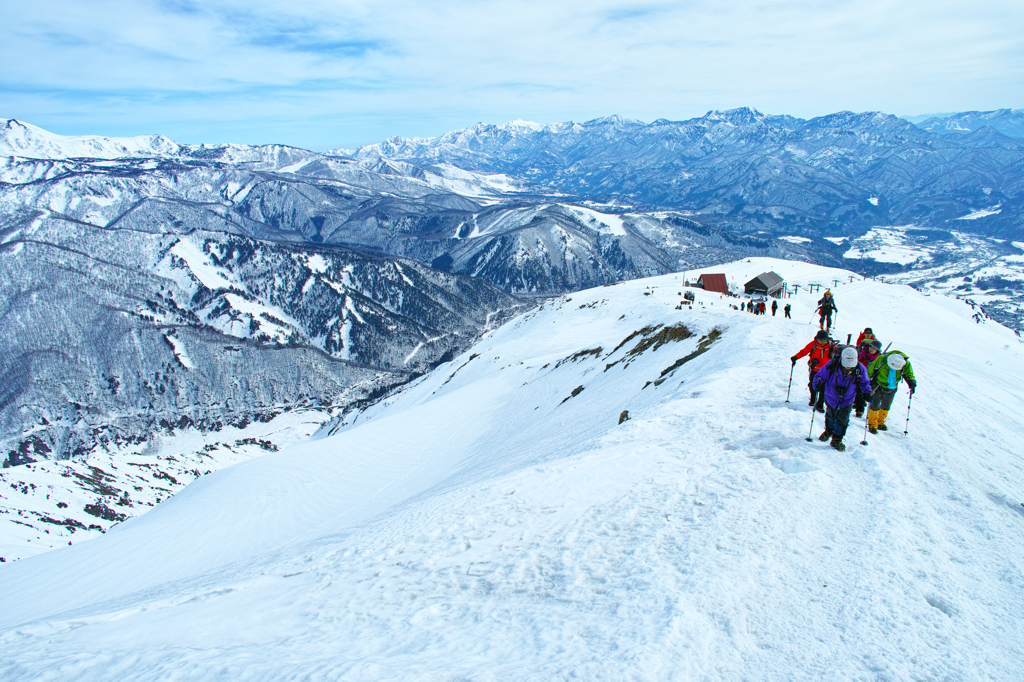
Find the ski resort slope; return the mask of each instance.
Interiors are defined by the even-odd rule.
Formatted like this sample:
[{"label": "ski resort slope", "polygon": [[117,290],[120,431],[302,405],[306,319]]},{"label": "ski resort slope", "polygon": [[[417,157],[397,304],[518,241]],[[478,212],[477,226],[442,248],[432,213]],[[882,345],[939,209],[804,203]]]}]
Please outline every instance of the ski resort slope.
[{"label": "ski resort slope", "polygon": [[679,310],[681,275],[671,275],[572,293],[508,322],[464,354],[320,438],[207,475],[155,509],[93,540],[0,567],[0,679],[153,680],[561,680],[1013,680],[1024,658],[1024,469],[1018,441],[1024,402],[1024,354],[1015,334],[993,323],[976,323],[965,303],[875,281],[849,281],[846,272],[786,261],[755,259],[711,268],[738,283],[772,269],[792,283],[833,285],[841,339],[871,325],[880,339],[909,354],[919,383],[907,424],[907,387],[900,387],[886,433],[864,437],[863,420],[853,419],[844,454],[806,436],[811,426],[804,361],[795,367],[790,403],[785,402],[791,357],[817,332],[814,295],[801,288],[790,320],[733,310],[734,299],[696,290],[696,305]]}]

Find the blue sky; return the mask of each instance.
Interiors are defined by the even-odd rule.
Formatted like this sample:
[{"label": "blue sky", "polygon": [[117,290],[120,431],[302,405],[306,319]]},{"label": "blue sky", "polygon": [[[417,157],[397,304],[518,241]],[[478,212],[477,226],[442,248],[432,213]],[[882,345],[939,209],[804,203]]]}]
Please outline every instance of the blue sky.
[{"label": "blue sky", "polygon": [[841,110],[878,110],[900,114],[1024,107],[1024,2],[996,0],[979,3],[960,0],[818,0],[641,2],[590,1],[477,1],[347,0],[204,2],[189,0],[34,0],[30,3],[3,0],[0,46],[0,118],[18,118],[61,134],[128,135],[162,133],[180,142],[284,143],[317,150],[373,143],[391,136],[432,136],[481,121],[499,123],[518,118],[543,122],[590,119],[615,114],[644,120],[692,118],[713,109],[751,106],[765,112],[809,117]]}]

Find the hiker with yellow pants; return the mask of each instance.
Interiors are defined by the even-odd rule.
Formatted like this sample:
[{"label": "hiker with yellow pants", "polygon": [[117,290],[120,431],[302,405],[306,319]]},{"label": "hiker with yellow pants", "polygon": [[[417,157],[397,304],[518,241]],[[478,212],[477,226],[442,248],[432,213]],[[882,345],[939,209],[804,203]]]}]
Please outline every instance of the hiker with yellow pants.
[{"label": "hiker with yellow pants", "polygon": [[885,420],[894,399],[900,380],[905,380],[912,396],[915,391],[917,383],[908,356],[900,351],[891,351],[881,355],[872,362],[866,371],[874,389],[868,411],[867,423],[868,429],[872,434],[887,430]]}]

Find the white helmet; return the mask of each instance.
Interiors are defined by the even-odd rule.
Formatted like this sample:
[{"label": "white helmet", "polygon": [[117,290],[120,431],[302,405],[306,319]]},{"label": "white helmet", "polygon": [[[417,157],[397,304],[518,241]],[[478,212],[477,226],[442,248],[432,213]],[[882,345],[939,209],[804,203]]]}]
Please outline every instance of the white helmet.
[{"label": "white helmet", "polygon": [[843,367],[848,368],[856,367],[858,363],[858,355],[855,348],[848,346],[841,352],[841,363]]},{"label": "white helmet", "polygon": [[893,353],[893,354],[888,355],[887,360],[888,367],[893,370],[898,371],[902,370],[906,363],[906,359],[900,354]]}]

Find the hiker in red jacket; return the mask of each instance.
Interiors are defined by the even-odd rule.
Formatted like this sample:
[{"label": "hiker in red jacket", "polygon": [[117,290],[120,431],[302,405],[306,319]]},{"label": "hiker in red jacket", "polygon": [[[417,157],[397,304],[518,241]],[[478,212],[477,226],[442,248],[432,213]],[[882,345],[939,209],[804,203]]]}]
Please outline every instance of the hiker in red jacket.
[{"label": "hiker in red jacket", "polygon": [[808,365],[809,369],[809,381],[808,386],[810,393],[810,399],[809,404],[820,412],[824,412],[824,389],[818,390],[814,388],[814,378],[817,371],[821,369],[830,358],[831,350],[833,345],[827,331],[820,330],[811,342],[795,355],[791,357],[791,361],[794,366],[799,358],[809,355]]},{"label": "hiker in red jacket", "polygon": [[863,332],[859,335],[857,340],[856,345],[859,351],[863,349],[862,344],[866,341],[870,342],[876,338],[871,328],[870,327],[866,327]]}]

